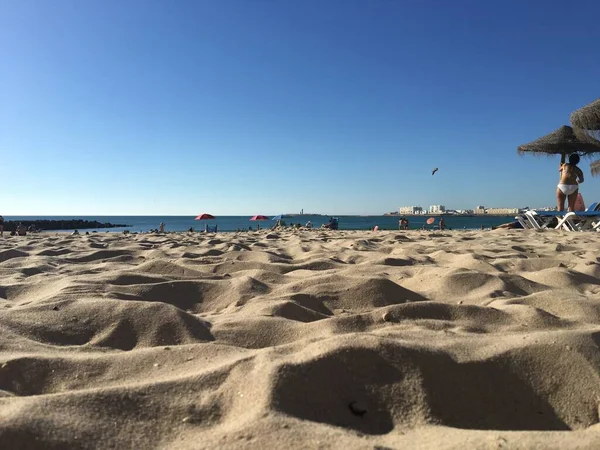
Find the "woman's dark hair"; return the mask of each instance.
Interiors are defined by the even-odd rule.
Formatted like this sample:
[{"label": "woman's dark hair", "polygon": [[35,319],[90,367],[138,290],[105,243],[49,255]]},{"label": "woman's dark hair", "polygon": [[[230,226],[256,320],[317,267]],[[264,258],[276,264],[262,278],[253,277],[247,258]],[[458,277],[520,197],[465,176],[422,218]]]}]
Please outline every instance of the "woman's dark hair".
[{"label": "woman's dark hair", "polygon": [[580,156],[576,153],[569,155],[569,164],[576,165],[580,162]]}]

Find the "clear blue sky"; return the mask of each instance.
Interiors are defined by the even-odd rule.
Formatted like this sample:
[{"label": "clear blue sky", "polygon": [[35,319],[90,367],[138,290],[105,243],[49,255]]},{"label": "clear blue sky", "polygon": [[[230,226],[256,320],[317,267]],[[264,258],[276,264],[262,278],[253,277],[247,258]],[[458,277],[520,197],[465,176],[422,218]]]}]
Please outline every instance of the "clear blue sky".
[{"label": "clear blue sky", "polygon": [[[334,214],[378,214],[406,205],[442,204],[455,208],[554,205],[558,158],[518,157],[515,148],[568,123],[570,112],[600,96],[600,61],[598,57],[600,1],[468,0],[192,0],[188,1],[90,0],[0,0],[0,213],[5,215],[104,214],[271,214],[301,210]],[[600,200],[600,179],[591,179],[588,160],[581,163],[587,178],[581,190],[588,203]],[[440,167],[433,178],[431,168]]]}]

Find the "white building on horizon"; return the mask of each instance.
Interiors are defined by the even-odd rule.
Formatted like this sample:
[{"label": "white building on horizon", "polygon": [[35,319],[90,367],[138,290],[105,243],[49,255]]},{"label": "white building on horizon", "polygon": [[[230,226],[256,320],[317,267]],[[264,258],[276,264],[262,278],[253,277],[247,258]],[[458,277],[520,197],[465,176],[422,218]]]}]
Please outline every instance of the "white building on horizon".
[{"label": "white building on horizon", "polygon": [[518,208],[488,208],[487,210],[487,214],[500,215],[511,215],[520,213]]},{"label": "white building on horizon", "polygon": [[445,206],[443,205],[431,205],[429,208],[429,213],[432,214],[441,214],[445,212],[446,210]]},{"label": "white building on horizon", "polygon": [[485,214],[486,212],[485,207],[483,206],[477,206],[475,209],[474,213],[477,214]]},{"label": "white building on horizon", "polygon": [[420,206],[404,206],[399,208],[399,214],[402,215],[418,215],[423,214],[423,208]]}]

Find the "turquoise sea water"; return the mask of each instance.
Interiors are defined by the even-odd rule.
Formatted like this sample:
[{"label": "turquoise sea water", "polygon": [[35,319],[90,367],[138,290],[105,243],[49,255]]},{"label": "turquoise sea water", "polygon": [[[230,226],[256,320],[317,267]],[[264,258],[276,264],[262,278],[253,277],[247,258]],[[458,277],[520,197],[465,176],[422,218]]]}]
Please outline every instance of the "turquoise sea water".
[{"label": "turquoise sea water", "polygon": [[[58,220],[83,219],[131,225],[127,228],[97,229],[101,231],[119,232],[125,229],[132,231],[147,231],[158,228],[160,223],[164,221],[166,231],[184,231],[192,227],[197,231],[203,230],[206,223],[211,226],[218,225],[218,232],[229,232],[250,227],[256,229],[258,222],[249,222],[250,216],[223,216],[207,221],[195,221],[193,216],[5,216],[5,220],[28,220],[41,219]],[[377,225],[384,230],[397,230],[399,217],[395,216],[333,216],[339,218],[340,229],[349,230],[364,230],[371,229]],[[448,229],[479,229],[482,225],[487,228],[514,220],[514,217],[475,217],[443,216]],[[329,221],[329,216],[323,216],[303,215],[304,216],[284,217],[286,224],[297,223],[305,224],[309,219],[316,228]],[[408,216],[410,229],[420,229],[424,224],[429,229],[433,229],[439,223],[439,217],[435,217],[435,225],[426,225],[426,221],[430,216]],[[260,222],[262,228],[272,227],[276,221],[269,220]]]}]

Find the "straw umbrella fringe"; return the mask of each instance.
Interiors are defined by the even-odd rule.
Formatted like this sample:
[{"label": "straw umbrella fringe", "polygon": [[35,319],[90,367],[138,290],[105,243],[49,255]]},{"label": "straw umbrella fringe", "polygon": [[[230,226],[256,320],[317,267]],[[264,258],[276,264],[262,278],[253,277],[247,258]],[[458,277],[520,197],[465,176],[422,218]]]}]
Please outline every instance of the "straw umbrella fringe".
[{"label": "straw umbrella fringe", "polygon": [[600,160],[598,160],[591,163],[590,168],[592,176],[596,176],[596,175],[600,174]]},{"label": "straw umbrella fringe", "polygon": [[584,142],[578,139],[573,130],[570,126],[563,126],[558,129],[530,143],[519,146],[517,150],[520,155],[527,153],[532,153],[535,155],[547,154],[545,155],[553,155],[557,154],[564,155],[577,152],[583,155],[587,155],[595,153],[600,153],[600,145],[589,142]]},{"label": "straw umbrella fringe", "polygon": [[582,141],[592,143],[596,145],[600,145],[600,98],[593,102],[573,112],[570,117],[576,136]]}]

